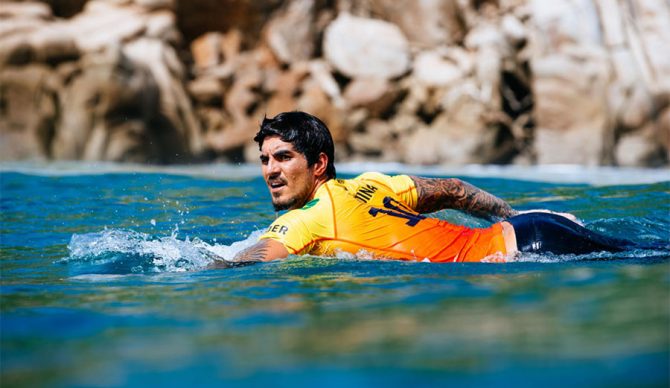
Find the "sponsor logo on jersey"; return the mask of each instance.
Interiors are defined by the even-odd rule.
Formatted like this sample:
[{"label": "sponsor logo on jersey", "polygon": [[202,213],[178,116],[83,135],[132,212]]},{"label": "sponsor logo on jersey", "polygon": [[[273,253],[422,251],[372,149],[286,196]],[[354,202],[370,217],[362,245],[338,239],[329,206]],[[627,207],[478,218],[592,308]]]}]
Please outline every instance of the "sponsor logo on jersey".
[{"label": "sponsor logo on jersey", "polygon": [[287,233],[288,229],[286,226],[278,224],[274,224],[270,226],[267,231],[270,232],[284,235]]}]

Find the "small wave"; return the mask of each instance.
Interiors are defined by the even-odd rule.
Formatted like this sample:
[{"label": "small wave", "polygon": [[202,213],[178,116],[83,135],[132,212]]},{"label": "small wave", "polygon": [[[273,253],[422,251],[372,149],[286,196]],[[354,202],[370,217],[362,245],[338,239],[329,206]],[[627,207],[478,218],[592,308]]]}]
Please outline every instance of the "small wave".
[{"label": "small wave", "polygon": [[561,255],[549,253],[540,254],[523,252],[514,257],[509,258],[507,262],[514,262],[527,263],[531,262],[538,263],[562,263],[586,261],[600,261],[623,260],[643,260],[652,261],[658,259],[668,259],[668,251],[659,249],[634,249],[626,251],[613,253],[614,252],[595,252],[587,254],[561,254]]},{"label": "small wave", "polygon": [[197,238],[192,240],[188,238],[181,240],[174,234],[168,237],[157,237],[129,230],[108,229],[100,232],[84,234],[74,234],[68,244],[69,256],[58,261],[58,263],[67,264],[74,276],[85,274],[120,274],[143,273],[182,272],[204,269],[215,260],[230,260],[238,252],[254,243],[263,231],[253,232],[247,239],[229,245],[209,244]]},{"label": "small wave", "polygon": [[[482,263],[500,264],[509,263],[563,263],[585,261],[635,260],[645,260],[668,259],[670,250],[660,247],[653,249],[634,249],[616,253],[603,251],[586,254],[570,254],[534,253],[520,252],[510,255],[493,256],[483,259]],[[379,257],[368,251],[361,249],[355,254],[338,250],[336,251],[335,258],[341,260],[366,261],[378,261],[380,260],[393,261],[393,259]],[[432,262],[426,258],[422,260],[410,260],[409,262],[431,263],[449,265],[453,261],[441,262]]]}]

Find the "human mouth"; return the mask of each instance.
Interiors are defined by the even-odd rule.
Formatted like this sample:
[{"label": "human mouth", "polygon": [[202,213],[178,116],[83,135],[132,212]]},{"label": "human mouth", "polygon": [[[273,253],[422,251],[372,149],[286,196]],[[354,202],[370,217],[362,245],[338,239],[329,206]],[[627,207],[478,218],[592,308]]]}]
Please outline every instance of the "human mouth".
[{"label": "human mouth", "polygon": [[286,184],[287,183],[282,180],[274,180],[268,182],[268,186],[271,192],[276,192],[282,189]]}]

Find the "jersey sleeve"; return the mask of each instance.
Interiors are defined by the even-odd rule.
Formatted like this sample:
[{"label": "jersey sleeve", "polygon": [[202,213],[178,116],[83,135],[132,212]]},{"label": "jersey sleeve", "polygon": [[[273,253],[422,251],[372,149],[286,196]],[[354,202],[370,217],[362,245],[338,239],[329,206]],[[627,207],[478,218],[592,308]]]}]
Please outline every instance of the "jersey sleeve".
[{"label": "jersey sleeve", "polygon": [[291,211],[276,219],[268,228],[264,234],[259,237],[259,240],[264,239],[273,239],[283,244],[290,254],[300,254],[306,251],[314,241],[312,234],[309,229],[301,219],[297,216],[296,211]]},{"label": "jersey sleeve", "polygon": [[356,179],[375,181],[375,182],[386,187],[393,192],[408,206],[412,209],[416,209],[418,201],[418,194],[416,186],[413,180],[407,175],[399,175],[391,176],[376,172],[369,172],[361,175]]}]

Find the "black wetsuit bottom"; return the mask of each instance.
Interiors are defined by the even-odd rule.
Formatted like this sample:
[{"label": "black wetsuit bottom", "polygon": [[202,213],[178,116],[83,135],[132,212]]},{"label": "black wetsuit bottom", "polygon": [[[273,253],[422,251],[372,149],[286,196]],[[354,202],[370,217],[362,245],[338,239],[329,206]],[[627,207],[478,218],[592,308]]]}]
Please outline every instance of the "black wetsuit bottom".
[{"label": "black wetsuit bottom", "polygon": [[627,240],[609,237],[592,231],[564,217],[549,213],[537,212],[518,215],[507,220],[514,228],[516,236],[518,250],[522,252],[564,254],[584,254],[603,251],[614,252],[619,252],[639,247],[639,245]]}]

